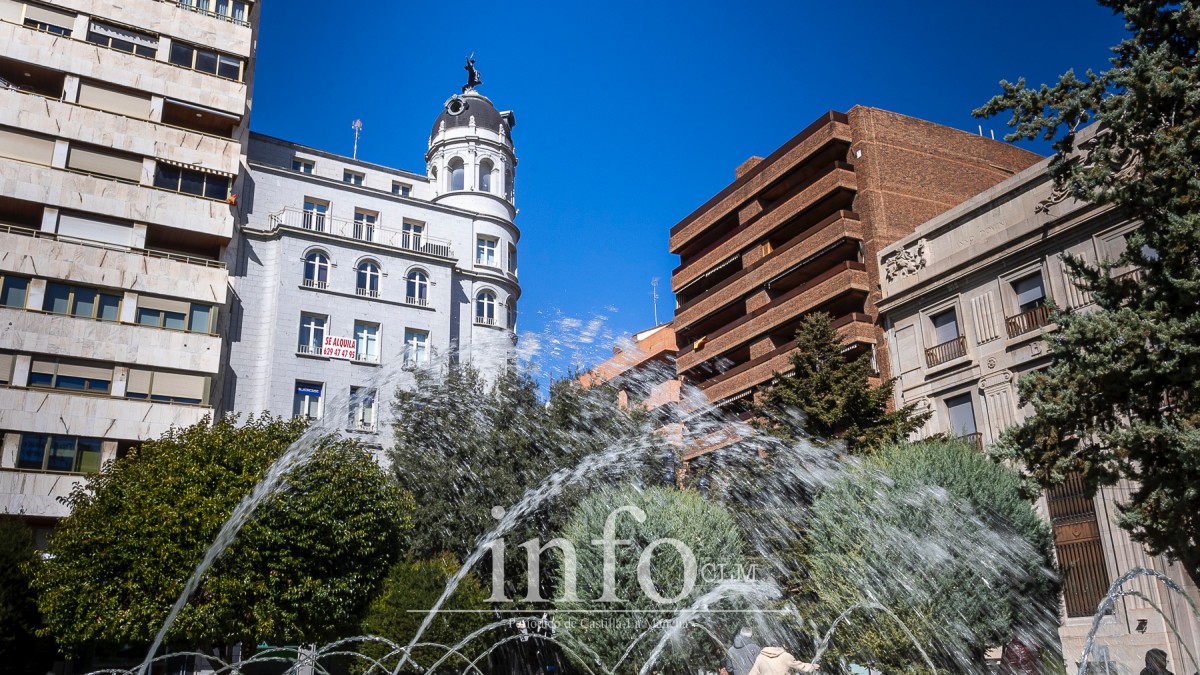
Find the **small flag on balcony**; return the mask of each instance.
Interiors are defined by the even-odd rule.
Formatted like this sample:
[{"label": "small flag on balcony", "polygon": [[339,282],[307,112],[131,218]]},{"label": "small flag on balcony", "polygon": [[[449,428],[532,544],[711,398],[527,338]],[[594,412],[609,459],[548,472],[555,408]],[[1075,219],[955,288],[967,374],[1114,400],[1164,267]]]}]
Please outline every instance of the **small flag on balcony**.
[{"label": "small flag on balcony", "polygon": [[226,198],[226,203],[232,206],[237,206],[238,197],[236,193],[232,193]]},{"label": "small flag on balcony", "polygon": [[707,336],[701,338],[694,342],[693,347],[694,350],[701,350],[706,344],[708,340]]}]

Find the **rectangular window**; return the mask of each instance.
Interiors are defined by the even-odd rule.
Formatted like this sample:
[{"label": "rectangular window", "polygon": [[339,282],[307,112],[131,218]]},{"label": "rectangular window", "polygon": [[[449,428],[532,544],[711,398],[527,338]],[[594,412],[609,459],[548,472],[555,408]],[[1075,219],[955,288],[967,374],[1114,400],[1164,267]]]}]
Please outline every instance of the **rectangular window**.
[{"label": "rectangular window", "polygon": [[156,163],[154,185],[159,188],[205,198],[223,201],[229,197],[233,177],[226,175],[220,175],[174,165],[160,160]]},{"label": "rectangular window", "polygon": [[188,374],[136,369],[130,369],[127,381],[126,396],[132,399],[148,400],[156,402],[186,405],[203,405],[208,401],[209,377]]},{"label": "rectangular window", "polygon": [[1019,312],[1026,312],[1041,307],[1045,305],[1045,292],[1041,274],[1037,273],[1014,282],[1012,284]]},{"label": "rectangular window", "polygon": [[88,362],[75,362],[36,358],[32,361],[28,383],[30,387],[40,387],[86,393],[106,394],[110,392],[114,367],[98,365]]},{"label": "rectangular window", "polygon": [[364,174],[344,169],[343,182],[350,184],[359,186],[363,185],[364,178]]},{"label": "rectangular window", "polygon": [[321,404],[323,385],[319,383],[296,381],[293,411],[293,417],[304,417],[311,420],[319,419],[321,414]]},{"label": "rectangular window", "polygon": [[11,385],[12,381],[12,376],[15,359],[15,355],[11,353],[0,352],[0,385]]},{"label": "rectangular window", "polygon": [[140,119],[150,119],[151,100],[149,96],[129,93],[85,82],[80,82],[77,104],[87,107],[96,108],[117,114]]},{"label": "rectangular window", "polygon": [[405,221],[402,226],[402,236],[401,247],[410,250],[414,250],[418,251],[422,250],[424,229],[424,224]]},{"label": "rectangular window", "polygon": [[950,433],[958,437],[973,436],[977,431],[972,399],[970,393],[946,399],[945,403],[950,421]]},{"label": "rectangular window", "polygon": [[298,346],[298,352],[304,354],[313,354],[320,355],[323,349],[326,324],[325,316],[303,314],[301,318]]},{"label": "rectangular window", "polygon": [[411,185],[393,181],[392,186],[392,194],[405,197],[411,197]]},{"label": "rectangular window", "polygon": [[91,241],[96,241],[126,247],[131,245],[134,231],[132,223],[106,219],[89,214],[69,212],[60,212],[58,222],[57,233],[62,237]]},{"label": "rectangular window", "polygon": [[176,41],[172,41],[169,57],[170,63],[186,68],[241,82],[244,63],[240,58]]},{"label": "rectangular window", "polygon": [[52,282],[47,284],[42,309],[49,313],[113,322],[119,321],[121,296],[102,292],[95,289]]},{"label": "rectangular window", "polygon": [[515,246],[509,243],[508,250],[508,271],[512,274],[517,274],[517,251]]},{"label": "rectangular window", "polygon": [[90,23],[87,37],[87,41],[104,47],[152,59],[156,56],[159,41],[157,36],[123,27],[97,21],[93,19]]},{"label": "rectangular window", "polygon": [[309,198],[305,198],[304,207],[304,215],[302,225],[304,229],[314,230],[320,232],[325,231],[325,227],[326,215],[329,208],[329,203],[318,200]]},{"label": "rectangular window", "polygon": [[497,240],[480,236],[477,240],[477,249],[476,264],[493,267],[498,266],[497,259]]},{"label": "rectangular window", "polygon": [[377,218],[377,214],[356,209],[354,220],[354,238],[364,241],[375,241],[375,231]]},{"label": "rectangular window", "polygon": [[350,405],[349,409],[350,417],[350,428],[357,431],[372,432],[376,431],[376,411],[375,390],[361,387],[350,387]]},{"label": "rectangular window", "polygon": [[143,161],[141,157],[134,155],[87,147],[71,146],[67,161],[67,168],[75,171],[112,178],[140,184],[143,170]]},{"label": "rectangular window", "polygon": [[76,14],[40,5],[27,4],[25,14],[24,25],[42,31],[67,37],[71,36]]},{"label": "rectangular window", "polygon": [[935,344],[941,345],[957,339],[960,335],[955,311],[951,309],[932,316],[931,320],[934,327],[935,339]]},{"label": "rectangular window", "polygon": [[213,319],[215,315],[215,308],[211,305],[144,296],[140,296],[136,316],[136,322],[141,325],[172,330],[185,331],[196,333],[209,334],[213,333]]},{"label": "rectangular window", "polygon": [[29,279],[21,277],[4,276],[2,282],[0,282],[0,306],[19,309],[24,309],[28,291]]},{"label": "rectangular window", "polygon": [[55,145],[55,139],[33,135],[21,130],[5,128],[0,128],[0,156],[27,162],[49,166],[52,162]]},{"label": "rectangular window", "polygon": [[17,467],[21,469],[73,473],[93,473],[99,470],[102,447],[102,439],[44,434],[22,434],[20,444]]},{"label": "rectangular window", "polygon": [[293,159],[292,166],[292,170],[302,173],[308,174],[312,174],[315,166],[313,161],[297,159]]},{"label": "rectangular window", "polygon": [[375,363],[379,362],[379,325],[363,322],[356,322],[354,328],[356,344],[355,360]]},{"label": "rectangular window", "polygon": [[424,331],[409,329],[405,331],[404,364],[407,367],[415,367],[425,365],[428,361],[428,333]]}]

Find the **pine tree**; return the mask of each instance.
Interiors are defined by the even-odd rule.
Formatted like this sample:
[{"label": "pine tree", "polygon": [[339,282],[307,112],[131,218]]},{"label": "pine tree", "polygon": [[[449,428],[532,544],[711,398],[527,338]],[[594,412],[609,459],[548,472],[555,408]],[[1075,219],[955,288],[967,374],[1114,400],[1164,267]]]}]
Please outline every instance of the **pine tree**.
[{"label": "pine tree", "polygon": [[[1055,141],[1056,155],[1049,168],[1057,187],[1078,199],[1117,207],[1127,218],[1141,223],[1120,259],[1094,268],[1074,258],[1067,261],[1080,286],[1093,292],[1097,311],[1055,313],[1060,329],[1050,341],[1051,367],[1020,381],[1020,396],[1034,407],[1035,415],[1005,435],[998,455],[1020,460],[1040,483],[1051,486],[1075,471],[1091,491],[1127,478],[1138,486],[1122,509],[1120,524],[1153,553],[1168,553],[1182,562],[1193,580],[1200,581],[1200,403],[1194,391],[1200,380],[1200,93],[1200,9],[1195,2],[1099,0],[1123,18],[1132,34],[1114,48],[1111,69],[1079,78],[1069,71],[1054,86],[1026,87],[1024,80],[1000,83],[1004,91],[975,112],[981,117],[1012,111],[1010,140],[1042,138]],[[1093,137],[1077,144],[1077,132],[1090,123],[1098,123]],[[1136,266],[1138,274],[1112,275],[1116,266]]]},{"label": "pine tree", "polygon": [[788,436],[804,433],[816,439],[841,439],[851,451],[865,451],[887,442],[904,439],[927,419],[929,413],[917,413],[912,406],[889,411],[895,379],[884,381],[877,386],[871,386],[872,368],[868,354],[849,360],[843,355],[844,345],[828,314],[814,313],[804,317],[796,337],[797,349],[790,358],[794,372],[782,376],[768,389],[756,411],[777,434]]}]

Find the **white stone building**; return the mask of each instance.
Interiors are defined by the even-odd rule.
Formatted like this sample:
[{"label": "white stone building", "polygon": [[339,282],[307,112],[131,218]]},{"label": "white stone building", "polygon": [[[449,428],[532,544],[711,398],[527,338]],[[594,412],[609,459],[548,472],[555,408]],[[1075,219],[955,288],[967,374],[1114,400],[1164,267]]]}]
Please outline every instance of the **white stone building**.
[{"label": "white stone building", "polygon": [[211,414],[211,386],[221,367],[222,340],[215,327],[227,298],[228,274],[219,256],[234,234],[237,182],[244,161],[259,5],[249,0],[129,0],[117,4],[95,0],[0,1],[0,250],[0,382],[0,513],[23,514],[37,527],[67,513],[57,500],[86,474],[139,441],[157,437],[174,425],[190,425]]},{"label": "white stone building", "polygon": [[[1049,366],[1045,334],[1054,330],[1046,303],[1087,312],[1092,299],[1070,282],[1062,260],[1065,253],[1091,261],[1116,260],[1126,247],[1126,236],[1136,226],[1109,207],[1099,208],[1058,194],[1046,173],[1047,159],[921,226],[880,253],[882,297],[879,306],[885,322],[898,405],[915,404],[934,413],[918,437],[941,433],[969,437],[981,448],[997,440],[1004,429],[1031,415],[1031,408],[1018,402],[1016,383],[1020,376]],[[1197,590],[1180,566],[1149,555],[1116,525],[1117,504],[1128,499],[1131,485],[1123,482],[1088,500],[1078,479],[1069,479],[1064,486],[1048,490],[1038,507],[1052,525],[1064,589],[1060,635],[1069,671],[1080,656],[1098,604],[1112,582],[1134,567],[1156,569],[1171,577],[1197,599]],[[1183,599],[1151,579],[1140,578],[1128,586],[1145,597],[1121,597],[1114,612],[1103,619],[1093,660],[1107,661],[1113,669],[1099,672],[1139,672],[1149,648],[1165,649],[1173,672],[1191,672],[1198,667],[1187,654],[1200,654],[1200,624]],[[1115,274],[1137,274],[1133,269],[1116,269]],[[1178,638],[1167,623],[1168,619],[1179,632]]]},{"label": "white stone building", "polygon": [[485,373],[494,373],[512,358],[515,348],[518,238],[512,192],[515,157],[510,133],[515,120],[472,89],[448,101],[429,140],[426,175],[381,166],[259,135],[251,135],[246,201],[238,244],[226,253],[234,283],[228,337],[230,349],[221,408],[242,413],[269,412],[280,416],[340,417],[333,425],[380,449],[391,447],[390,408],[396,387],[412,386],[415,367],[439,368],[449,359],[468,361]]}]

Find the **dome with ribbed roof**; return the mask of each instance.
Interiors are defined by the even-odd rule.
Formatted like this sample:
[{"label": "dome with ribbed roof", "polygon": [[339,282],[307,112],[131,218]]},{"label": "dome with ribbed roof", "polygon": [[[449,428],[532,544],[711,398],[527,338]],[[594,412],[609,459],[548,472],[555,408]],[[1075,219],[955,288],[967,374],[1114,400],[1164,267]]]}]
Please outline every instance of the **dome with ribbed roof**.
[{"label": "dome with ribbed roof", "polygon": [[431,138],[438,134],[444,122],[446,130],[470,126],[472,117],[477,128],[498,131],[503,126],[504,133],[507,137],[515,124],[515,118],[511,111],[499,112],[489,99],[471,88],[460,95],[452,96],[447,102],[435,122],[431,134]]}]

